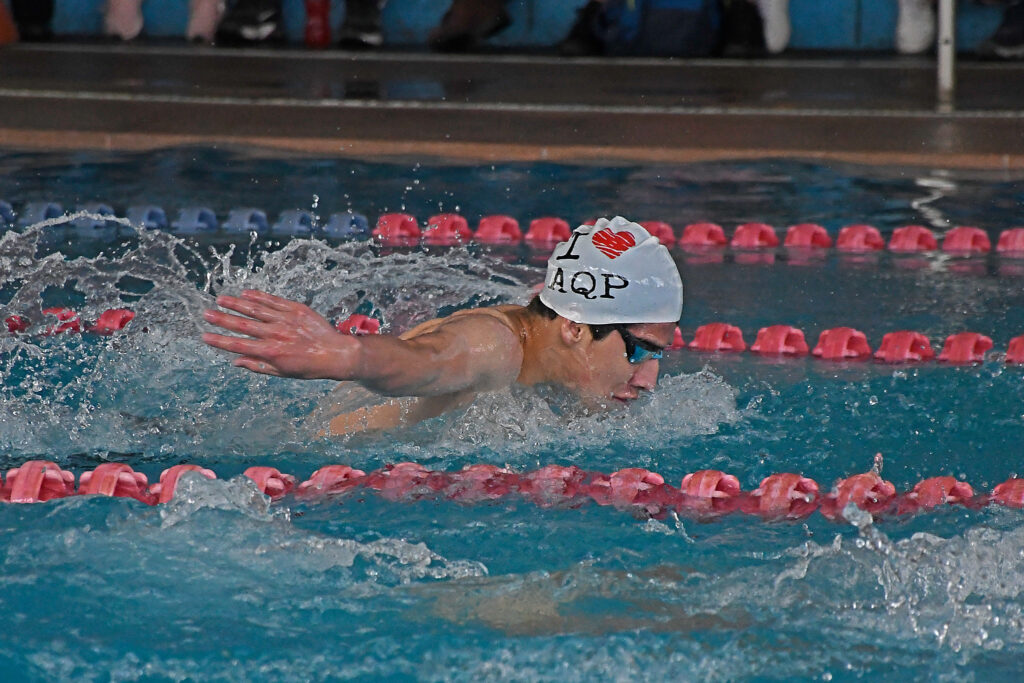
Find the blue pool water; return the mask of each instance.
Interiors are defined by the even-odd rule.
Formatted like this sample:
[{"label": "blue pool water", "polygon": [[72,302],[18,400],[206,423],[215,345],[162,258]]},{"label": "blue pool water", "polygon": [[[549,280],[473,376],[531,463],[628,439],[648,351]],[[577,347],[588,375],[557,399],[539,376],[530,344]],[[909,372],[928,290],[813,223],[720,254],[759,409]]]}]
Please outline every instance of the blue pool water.
[{"label": "blue pool water", "polygon": [[[124,229],[114,241],[87,240],[52,226],[7,231],[0,240],[0,319],[16,313],[37,319],[43,305],[72,305],[89,320],[106,308],[129,306],[139,315],[121,335],[0,336],[0,467],[5,470],[32,459],[49,459],[78,473],[108,461],[125,462],[155,480],[162,469],[185,461],[213,468],[219,480],[184,479],[175,501],[153,508],[132,500],[82,497],[35,505],[0,505],[0,611],[8,624],[0,638],[0,668],[23,680],[310,680],[368,678],[443,680],[678,680],[906,678],[1016,680],[1024,647],[1024,513],[996,506],[975,510],[956,507],[854,527],[814,515],[803,521],[767,523],[741,514],[706,523],[686,518],[642,519],[611,507],[541,508],[513,497],[490,503],[392,502],[365,492],[326,500],[269,502],[238,475],[250,465],[271,465],[302,478],[331,462],[368,470],[409,459],[443,471],[485,461],[525,472],[552,462],[607,472],[632,465],[656,470],[675,486],[686,472],[712,467],[734,473],[747,491],[773,472],[802,472],[827,488],[838,478],[870,469],[875,452],[885,455],[883,475],[904,492],[924,477],[955,474],[982,492],[1018,473],[1024,433],[1024,372],[997,357],[1011,338],[1024,333],[1024,262],[1004,257],[845,257],[834,252],[803,261],[779,249],[773,263],[750,263],[730,252],[719,262],[676,251],[686,286],[683,334],[714,320],[738,325],[751,343],[758,327],[781,322],[802,327],[812,345],[820,330],[845,324],[864,331],[874,349],[889,330],[917,329],[939,346],[947,335],[969,329],[992,337],[995,351],[980,365],[844,363],[677,351],[663,363],[660,391],[623,413],[584,418],[565,410],[561,399],[517,390],[480,398],[470,409],[385,438],[318,440],[307,414],[324,402],[332,385],[246,375],[198,341],[200,312],[216,294],[254,286],[306,301],[332,319],[357,311],[376,313],[392,331],[469,304],[525,301],[543,273],[536,254],[467,248],[423,248],[388,252],[365,245],[311,240],[193,238]],[[940,233],[958,223],[983,227],[994,237],[1020,220],[1024,183],[1016,176],[824,166],[787,161],[709,163],[679,166],[458,165],[271,158],[247,151],[187,149],[135,154],[5,154],[0,157],[0,197],[20,209],[29,202],[108,203],[120,212],[133,204],[207,205],[222,217],[234,206],[258,206],[273,216],[283,210],[435,213],[561,215],[573,222],[611,213],[683,224],[695,221],[825,224],[832,235],[852,221],[873,223],[887,235],[902,223],[924,223]]]}]

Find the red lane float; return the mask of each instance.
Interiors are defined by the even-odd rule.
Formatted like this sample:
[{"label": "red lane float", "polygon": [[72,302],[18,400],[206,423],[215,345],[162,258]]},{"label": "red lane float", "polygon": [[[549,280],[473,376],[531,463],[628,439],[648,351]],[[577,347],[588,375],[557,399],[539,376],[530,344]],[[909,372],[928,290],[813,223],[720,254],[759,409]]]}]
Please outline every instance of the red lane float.
[{"label": "red lane float", "polygon": [[158,503],[168,503],[174,496],[176,487],[181,476],[185,473],[191,471],[199,472],[203,476],[209,479],[216,479],[215,473],[211,470],[196,465],[186,464],[173,466],[163,471],[160,476],[159,482],[152,485],[149,491]]},{"label": "red lane float", "polygon": [[380,321],[372,317],[360,314],[354,314],[341,321],[337,322],[335,326],[342,334],[351,335],[359,335],[380,334]]},{"label": "red lane float", "polygon": [[114,497],[130,497],[151,504],[156,501],[148,490],[148,480],[144,474],[134,471],[130,466],[120,463],[105,463],[93,470],[82,474],[79,481],[78,495],[100,495]]},{"label": "red lane float", "polygon": [[985,353],[993,348],[992,340],[988,337],[974,332],[963,332],[958,334],[951,335],[945,340],[942,351],[937,359],[944,362],[962,364],[983,362]]},{"label": "red lane float", "polygon": [[759,329],[756,340],[750,348],[752,352],[768,355],[806,355],[809,349],[803,333],[800,329],[786,325],[774,325]]},{"label": "red lane float", "polygon": [[938,246],[937,241],[932,231],[926,227],[918,225],[908,225],[895,230],[890,240],[889,247],[890,251],[902,253],[912,253],[937,250]]},{"label": "red lane float", "polygon": [[677,350],[685,348],[686,344],[682,334],[681,330],[677,325],[673,333],[673,338],[669,345],[665,348],[669,350]]},{"label": "red lane float", "polygon": [[366,475],[364,471],[355,469],[346,465],[329,465],[319,469],[307,480],[299,484],[296,490],[300,497],[324,496],[345,492],[358,485]]},{"label": "red lane float", "polygon": [[885,242],[878,229],[869,225],[855,224],[843,227],[840,231],[836,241],[836,249],[843,252],[866,252],[884,250]]},{"label": "red lane float", "polygon": [[1008,346],[1005,362],[1010,363],[1024,363],[1024,335],[1011,339]]},{"label": "red lane float", "polygon": [[943,252],[958,254],[979,254],[991,251],[991,242],[986,232],[976,227],[959,226],[949,231],[944,238],[942,248]]},{"label": "red lane float", "polygon": [[42,502],[74,495],[74,474],[64,470],[51,461],[30,461],[17,468],[8,470],[6,479],[4,499],[12,503],[23,503]]},{"label": "red lane float", "polygon": [[885,334],[879,348],[873,356],[878,360],[893,363],[933,360],[935,354],[927,337],[917,332],[911,331],[898,331]]},{"label": "red lane float", "polygon": [[724,323],[711,323],[697,328],[694,339],[689,343],[689,348],[704,351],[742,351],[747,348],[741,331],[738,327]]},{"label": "red lane float", "polygon": [[447,246],[468,243],[473,237],[473,233],[470,229],[465,218],[461,215],[448,213],[432,216],[428,219],[426,228],[423,232],[423,241],[428,245]]},{"label": "red lane float", "polygon": [[882,479],[877,473],[869,472],[852,476],[837,482],[833,488],[823,499],[820,508],[822,515],[831,520],[839,519],[847,505],[852,503],[861,509],[874,514],[880,513],[892,505],[896,497],[896,490],[893,484]]},{"label": "red lane float", "polygon": [[871,350],[863,333],[853,328],[847,327],[840,327],[822,331],[817,344],[812,351],[812,355],[827,360],[862,360],[870,357]]},{"label": "red lane float", "polygon": [[779,239],[774,229],[769,224],[752,222],[738,226],[730,243],[731,247],[738,249],[755,249],[771,248],[779,246]]},{"label": "red lane float", "polygon": [[1017,227],[1006,230],[1001,233],[997,243],[996,251],[1001,254],[1016,255],[1020,255],[1024,254],[1024,228]]},{"label": "red lane float", "polygon": [[388,213],[379,216],[376,226],[370,235],[382,244],[388,246],[412,246],[419,242],[421,235],[421,230],[415,217],[404,213]]},{"label": "red lane float", "polygon": [[585,471],[575,466],[549,465],[524,475],[519,479],[519,493],[542,508],[560,505],[564,505],[578,498],[585,487],[588,476]]},{"label": "red lane float", "polygon": [[770,519],[788,518],[793,519],[809,516],[819,506],[819,488],[814,480],[792,473],[781,473],[767,476],[758,488],[751,492],[743,505],[744,511]]},{"label": "red lane float", "polygon": [[680,511],[686,510],[702,514],[722,514],[735,510],[738,498],[742,492],[740,483],[736,477],[716,470],[702,470],[685,475],[681,481],[680,490],[682,497],[679,505]]},{"label": "red lane float", "polygon": [[[64,307],[49,307],[42,310],[43,315],[56,317],[56,322],[45,327],[42,333],[45,337],[68,333],[77,333],[86,332],[101,335],[110,335],[125,328],[135,317],[135,313],[128,309],[109,309],[102,312],[95,322],[83,324],[80,315],[72,309]],[[18,315],[8,316],[4,321],[9,333],[14,334],[20,334],[28,331],[32,323],[25,317]]]},{"label": "red lane float", "polygon": [[571,237],[570,225],[564,220],[556,217],[541,217],[531,221],[524,239],[528,243],[541,246],[566,241]]},{"label": "red lane float", "polygon": [[672,227],[669,223],[660,221],[646,221],[640,223],[651,235],[659,239],[662,244],[668,248],[673,247],[677,241]]},{"label": "red lane float", "polygon": [[900,499],[897,508],[897,514],[904,514],[911,513],[921,510],[929,510],[944,505],[970,505],[975,496],[974,492],[971,486],[965,482],[959,481],[951,476],[940,476],[926,479],[916,484],[912,490]]},{"label": "red lane float", "polygon": [[1018,478],[1012,478],[997,485],[990,496],[990,500],[1005,506],[1019,509],[1024,508],[1024,479]]},{"label": "red lane float", "polygon": [[245,470],[242,475],[253,481],[262,493],[269,496],[272,500],[276,500],[286,495],[294,488],[296,481],[294,476],[282,473],[275,468],[255,466]]},{"label": "red lane float", "polygon": [[686,225],[678,242],[679,246],[685,248],[698,248],[723,247],[728,243],[723,229],[720,225],[708,222],[699,222]]},{"label": "red lane float", "polygon": [[788,248],[815,249],[826,249],[831,247],[833,243],[824,226],[812,223],[803,223],[790,226],[787,230],[783,245]]},{"label": "red lane float", "polygon": [[489,215],[481,218],[474,236],[476,241],[486,244],[516,244],[522,241],[523,237],[518,221],[510,216],[502,215]]}]

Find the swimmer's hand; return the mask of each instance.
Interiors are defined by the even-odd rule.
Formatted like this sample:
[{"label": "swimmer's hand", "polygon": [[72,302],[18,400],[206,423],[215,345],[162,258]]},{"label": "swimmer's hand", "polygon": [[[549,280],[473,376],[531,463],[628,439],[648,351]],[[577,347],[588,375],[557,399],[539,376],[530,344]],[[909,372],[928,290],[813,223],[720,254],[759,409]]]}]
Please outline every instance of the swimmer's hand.
[{"label": "swimmer's hand", "polygon": [[236,315],[208,308],[203,315],[206,321],[227,331],[247,336],[239,337],[213,333],[204,333],[201,338],[206,344],[239,355],[232,364],[261,374],[306,379],[351,379],[358,361],[360,344],[357,338],[341,334],[327,320],[305,305],[256,290],[244,290],[240,297],[218,296],[217,305],[243,315]]}]

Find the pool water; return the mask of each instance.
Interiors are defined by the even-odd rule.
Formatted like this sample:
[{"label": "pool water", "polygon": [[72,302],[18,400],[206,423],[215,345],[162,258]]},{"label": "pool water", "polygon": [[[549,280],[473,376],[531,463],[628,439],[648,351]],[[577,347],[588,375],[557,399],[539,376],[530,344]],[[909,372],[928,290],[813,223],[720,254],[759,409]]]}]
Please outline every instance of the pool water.
[{"label": "pool water", "polygon": [[[449,472],[473,463],[494,463],[523,473],[553,462],[603,472],[644,466],[677,486],[685,473],[713,467],[734,474],[748,491],[773,472],[800,472],[828,489],[836,479],[869,470],[876,452],[884,454],[883,476],[904,492],[926,476],[955,475],[982,492],[1018,473],[1024,433],[1024,369],[1001,362],[1009,339],[1024,333],[1024,262],[1005,257],[794,255],[775,249],[771,263],[726,250],[720,259],[675,250],[686,288],[682,334],[715,320],[739,325],[750,344],[760,326],[783,323],[801,327],[812,345],[822,330],[843,325],[863,330],[875,349],[884,333],[905,328],[925,333],[937,349],[947,335],[969,329],[992,337],[995,350],[977,365],[850,363],[726,353],[673,352],[663,361],[660,390],[626,410],[592,417],[576,412],[565,396],[516,389],[482,397],[467,410],[379,438],[317,439],[310,413],[326,401],[332,382],[283,380],[245,373],[199,341],[202,311],[216,294],[253,286],[305,301],[333,320],[358,312],[378,315],[390,332],[468,305],[526,301],[542,274],[542,253],[469,247],[397,249],[311,239],[189,238],[122,227],[116,241],[85,240],[53,225],[9,230],[0,239],[0,318],[19,313],[39,322],[43,306],[70,305],[92,320],[105,308],[131,307],[138,317],[119,335],[0,336],[0,469],[44,458],[78,474],[107,461],[126,462],[154,481],[165,467],[185,462],[215,469],[218,480],[184,477],[173,502],[153,508],[128,498],[76,497],[34,505],[0,504],[0,609],[8,625],[0,639],[0,668],[23,680],[315,680],[357,678],[445,680],[622,680],[849,679],[882,676],[945,680],[1017,680],[1024,641],[1024,512],[994,505],[975,510],[956,505],[914,515],[839,523],[820,516],[774,523],[739,514],[707,522],[670,514],[657,519],[597,504],[543,508],[514,495],[482,504],[434,498],[392,501],[362,489],[332,498],[268,500],[239,474],[250,465],[270,465],[303,479],[325,464],[347,464],[368,471],[406,460]],[[272,157],[247,151],[188,148],[135,154],[8,153],[0,156],[0,196],[18,209],[28,202],[133,204],[206,205],[222,215],[238,205],[283,210],[436,213],[553,215],[575,222],[611,213],[684,225],[691,221],[822,223],[834,237],[843,224],[869,222],[888,234],[900,224],[979,225],[994,237],[1020,220],[1023,180],[1008,175],[826,166],[790,161],[724,162],[675,166],[460,165]]]}]

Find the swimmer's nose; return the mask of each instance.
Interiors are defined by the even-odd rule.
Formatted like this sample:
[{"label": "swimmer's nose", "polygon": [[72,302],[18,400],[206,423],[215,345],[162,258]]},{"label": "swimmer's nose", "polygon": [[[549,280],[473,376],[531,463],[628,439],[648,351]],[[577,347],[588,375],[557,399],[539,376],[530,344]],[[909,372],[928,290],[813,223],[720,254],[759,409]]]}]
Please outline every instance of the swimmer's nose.
[{"label": "swimmer's nose", "polygon": [[649,359],[639,364],[631,377],[629,382],[630,386],[640,389],[651,391],[656,387],[659,367],[659,361],[656,359]]}]

